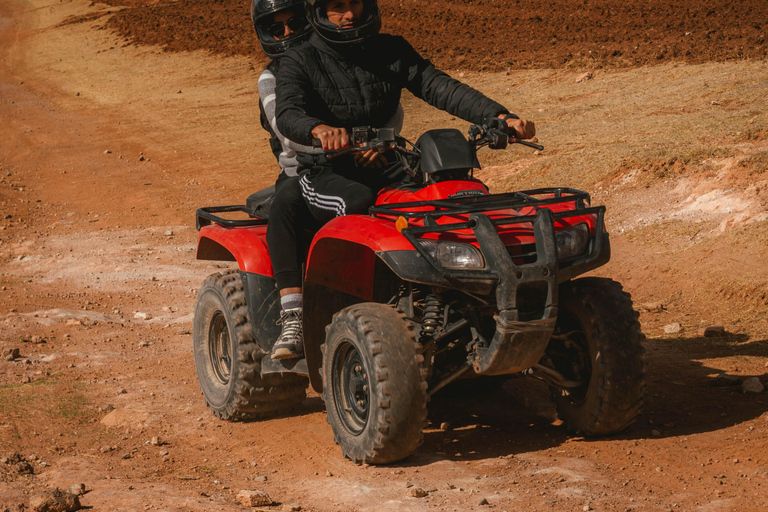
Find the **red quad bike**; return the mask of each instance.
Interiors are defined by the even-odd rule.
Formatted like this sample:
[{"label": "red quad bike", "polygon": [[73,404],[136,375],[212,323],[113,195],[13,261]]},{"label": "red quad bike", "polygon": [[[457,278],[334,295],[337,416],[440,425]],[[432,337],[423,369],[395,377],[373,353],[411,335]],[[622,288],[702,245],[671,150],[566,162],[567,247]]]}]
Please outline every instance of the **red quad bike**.
[{"label": "red quad bike", "polygon": [[[279,333],[280,304],[265,240],[269,190],[250,196],[246,205],[203,208],[196,213],[199,232],[197,259],[236,261],[239,269],[210,275],[199,290],[194,319],[194,359],[204,399],[218,418],[234,420],[256,418],[294,407],[304,399],[308,380],[325,401],[327,420],[344,455],[357,463],[388,463],[410,456],[422,442],[429,397],[457,378],[518,374],[540,379],[549,386],[559,415],[568,430],[585,435],[616,434],[634,421],[641,409],[644,386],[644,339],[629,297],[618,282],[603,278],[577,277],[606,263],[610,256],[609,237],[604,225],[605,206],[591,206],[588,193],[568,188],[548,188],[491,195],[485,185],[473,176],[477,148],[503,149],[512,141],[494,120],[469,128],[469,141],[456,129],[429,130],[412,145],[389,130],[354,129],[354,147],[327,157],[370,149],[396,150],[413,183],[383,190],[368,215],[336,217],[315,233],[307,254],[303,288],[305,359],[273,361],[268,355]],[[231,219],[222,212],[245,212],[249,218]]]}]

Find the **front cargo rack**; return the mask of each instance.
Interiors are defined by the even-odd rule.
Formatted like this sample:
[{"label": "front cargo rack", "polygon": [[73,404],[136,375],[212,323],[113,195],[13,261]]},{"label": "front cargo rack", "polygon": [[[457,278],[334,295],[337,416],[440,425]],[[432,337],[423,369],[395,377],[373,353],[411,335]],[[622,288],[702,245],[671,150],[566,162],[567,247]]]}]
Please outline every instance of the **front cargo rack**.
[{"label": "front cargo rack", "polygon": [[[256,211],[244,205],[230,205],[228,206],[206,207],[197,209],[196,214],[196,226],[198,231],[202,227],[215,223],[225,227],[249,227],[261,225],[267,225],[268,219],[259,215]],[[227,219],[214,214],[227,212],[244,212],[250,217],[246,219]]]},{"label": "front cargo rack", "polygon": [[[377,205],[370,208],[368,213],[380,217],[392,217],[423,218],[425,226],[436,226],[435,219],[447,215],[458,215],[509,209],[516,209],[535,206],[540,207],[556,204],[574,202],[580,215],[590,203],[590,195],[586,192],[571,188],[563,187],[556,188],[542,188],[508,193],[462,197],[453,199],[447,199]],[[413,211],[402,211],[415,208],[432,208],[431,210]],[[552,196],[544,198],[534,197],[543,195]]]},{"label": "front cargo rack", "polygon": [[[461,270],[448,270],[439,265],[420,242],[418,236],[427,233],[437,233],[476,228],[477,222],[471,218],[466,221],[437,224],[436,219],[440,217],[471,214],[530,207],[545,208],[554,204],[574,203],[575,208],[562,211],[553,211],[549,209],[547,217],[552,220],[596,214],[595,239],[588,252],[578,264],[581,266],[592,264],[605,255],[603,251],[603,235],[605,206],[590,207],[590,196],[587,192],[565,187],[543,188],[507,193],[464,197],[448,200],[435,200],[377,205],[368,209],[371,215],[392,220],[402,217],[409,219],[423,219],[423,226],[404,227],[400,233],[407,238],[423,259],[445,278],[487,278],[487,271]],[[493,226],[533,223],[537,222],[538,212],[532,215],[506,216],[488,219]],[[511,257],[525,259],[536,255],[537,248],[532,253],[510,254]],[[420,211],[402,211],[419,207]]]}]

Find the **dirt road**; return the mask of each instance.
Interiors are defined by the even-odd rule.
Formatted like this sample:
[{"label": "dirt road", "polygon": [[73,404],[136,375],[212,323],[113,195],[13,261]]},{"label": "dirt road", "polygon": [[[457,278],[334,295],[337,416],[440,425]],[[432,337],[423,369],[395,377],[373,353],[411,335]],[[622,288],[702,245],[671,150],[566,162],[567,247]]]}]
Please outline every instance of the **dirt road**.
[{"label": "dirt road", "polygon": [[[271,183],[277,170],[257,120],[256,80],[260,58],[210,55],[206,52],[166,53],[153,46],[131,46],[105,26],[104,6],[83,1],[8,0],[0,4],[0,352],[18,348],[21,357],[0,363],[0,509],[17,510],[39,491],[83,482],[90,491],[80,499],[93,510],[241,511],[233,496],[242,489],[262,489],[278,502],[318,511],[377,510],[703,510],[764,510],[768,505],[768,393],[743,393],[742,381],[755,376],[768,386],[768,268],[765,263],[768,192],[768,114],[768,65],[765,60],[629,68],[620,70],[554,69],[488,74],[457,70],[468,83],[537,120],[544,155],[519,150],[485,155],[479,176],[497,190],[564,183],[594,191],[595,202],[608,205],[613,261],[599,273],[620,280],[633,295],[648,341],[648,385],[645,412],[638,422],[619,436],[596,440],[568,437],[556,422],[544,387],[518,378],[483,396],[442,393],[433,399],[424,447],[403,463],[379,467],[357,466],[343,459],[326,424],[322,401],[313,393],[293,415],[250,424],[221,422],[206,411],[196,382],[191,349],[191,314],[199,282],[227,265],[195,261],[194,210],[197,206],[240,203],[247,194]],[[467,126],[410,98],[404,98],[407,136],[431,127]],[[721,322],[727,335],[701,338],[699,328]],[[30,460],[34,475],[19,473],[14,452]],[[427,497],[409,497],[412,488],[425,489]],[[681,331],[665,335],[664,327],[678,323]],[[586,71],[594,71],[592,80],[575,82]]]}]

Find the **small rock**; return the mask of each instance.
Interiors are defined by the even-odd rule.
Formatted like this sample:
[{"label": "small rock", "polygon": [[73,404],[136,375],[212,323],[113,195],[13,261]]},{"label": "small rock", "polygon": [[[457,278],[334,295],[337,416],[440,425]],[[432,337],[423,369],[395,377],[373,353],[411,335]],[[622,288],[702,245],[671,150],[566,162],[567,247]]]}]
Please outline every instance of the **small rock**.
[{"label": "small rock", "polygon": [[35,512],[69,512],[79,510],[81,507],[78,496],[67,492],[63,492],[57,488],[35,496],[30,500],[30,509]]},{"label": "small rock", "polygon": [[286,512],[297,512],[301,511],[302,507],[300,505],[290,504],[282,504],[280,509]]},{"label": "small rock", "polygon": [[126,394],[127,392],[128,391],[124,388],[121,388],[117,390],[117,394]]},{"label": "small rock", "polygon": [[81,495],[85,493],[86,488],[85,484],[81,483],[77,483],[79,484],[73,484],[68,490],[69,493],[77,496]]},{"label": "small rock", "polygon": [[20,352],[19,348],[11,348],[6,351],[6,360],[11,361],[12,361],[20,357]]},{"label": "small rock", "polygon": [[26,384],[31,382],[31,380],[30,376],[24,376],[23,378],[22,376],[21,382],[22,384]]},{"label": "small rock", "polygon": [[721,324],[717,324],[703,328],[698,331],[698,335],[701,337],[722,337],[725,333],[725,327]]},{"label": "small rock", "polygon": [[153,317],[150,313],[144,312],[136,312],[134,315],[134,319],[143,320],[149,320]]},{"label": "small rock", "polygon": [[253,507],[268,506],[274,502],[266,492],[258,490],[241,490],[236,497],[236,501],[241,505],[247,507]]},{"label": "small rock", "polygon": [[590,72],[586,72],[576,78],[576,83],[580,83],[585,82],[593,78],[593,74]]},{"label": "small rock", "polygon": [[664,305],[660,302],[653,302],[651,303],[642,304],[637,308],[641,311],[652,313],[659,313],[664,311]]},{"label": "small rock", "polygon": [[122,459],[126,459],[126,460],[131,458],[132,457],[131,453],[125,453],[124,455],[123,453]]},{"label": "small rock", "polygon": [[326,477],[332,477],[333,475],[334,474],[330,471],[326,471]]},{"label": "small rock", "polygon": [[112,411],[115,409],[113,405],[111,404],[106,404],[102,406],[101,405],[100,410],[107,413]]},{"label": "small rock", "polygon": [[679,323],[670,323],[672,324],[668,324],[663,327],[664,333],[669,334],[675,334],[681,332],[682,328],[681,324]]},{"label": "small rock", "polygon": [[450,431],[452,428],[452,426],[450,422],[442,422],[440,426],[440,429],[443,431]]},{"label": "small rock", "polygon": [[108,149],[104,151],[104,154],[111,154],[112,152],[112,151]]},{"label": "small rock", "polygon": [[259,482],[266,482],[268,481],[268,477],[266,476],[260,476],[256,477],[252,480]]},{"label": "small rock", "polygon": [[658,430],[653,429],[651,432],[651,435],[654,437],[659,437],[661,434],[662,433]]},{"label": "small rock", "polygon": [[21,474],[34,474],[34,472],[33,468],[29,463],[25,461],[22,461],[17,463],[16,468],[18,473]]},{"label": "small rock", "polygon": [[588,512],[593,510],[591,506],[587,505],[584,505],[582,509],[584,512]]},{"label": "small rock", "polygon": [[427,496],[428,495],[427,491],[423,489],[418,487],[413,487],[415,488],[411,488],[408,492],[408,496],[416,498],[422,498]]},{"label": "small rock", "polygon": [[743,393],[762,393],[765,389],[764,385],[761,382],[758,377],[751,377],[746,379],[742,383],[742,389]]},{"label": "small rock", "polygon": [[489,503],[487,499],[485,498],[481,498],[478,503],[478,505],[482,505],[481,506],[485,505],[489,505]]},{"label": "small rock", "polygon": [[150,343],[146,341],[142,341],[140,342],[139,343],[139,347],[149,347],[150,345]]},{"label": "small rock", "polygon": [[168,236],[169,237],[174,235],[174,232],[171,230],[167,230],[164,232],[164,236]]},{"label": "small rock", "polygon": [[720,105],[720,103],[716,100],[712,100],[711,103],[713,105]]},{"label": "small rock", "polygon": [[157,436],[153,436],[150,441],[150,444],[154,446],[158,446],[161,445],[161,441],[159,437]]}]

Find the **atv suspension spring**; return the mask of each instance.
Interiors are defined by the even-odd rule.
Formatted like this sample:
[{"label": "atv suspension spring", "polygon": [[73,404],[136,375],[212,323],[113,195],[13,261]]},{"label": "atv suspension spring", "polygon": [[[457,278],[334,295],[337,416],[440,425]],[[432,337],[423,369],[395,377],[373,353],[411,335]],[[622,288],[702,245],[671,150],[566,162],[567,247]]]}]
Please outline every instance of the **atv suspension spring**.
[{"label": "atv suspension spring", "polygon": [[442,296],[438,294],[428,294],[425,298],[425,304],[420,335],[421,342],[424,343],[433,337],[438,328],[442,323],[442,312],[444,308],[444,302]]}]

